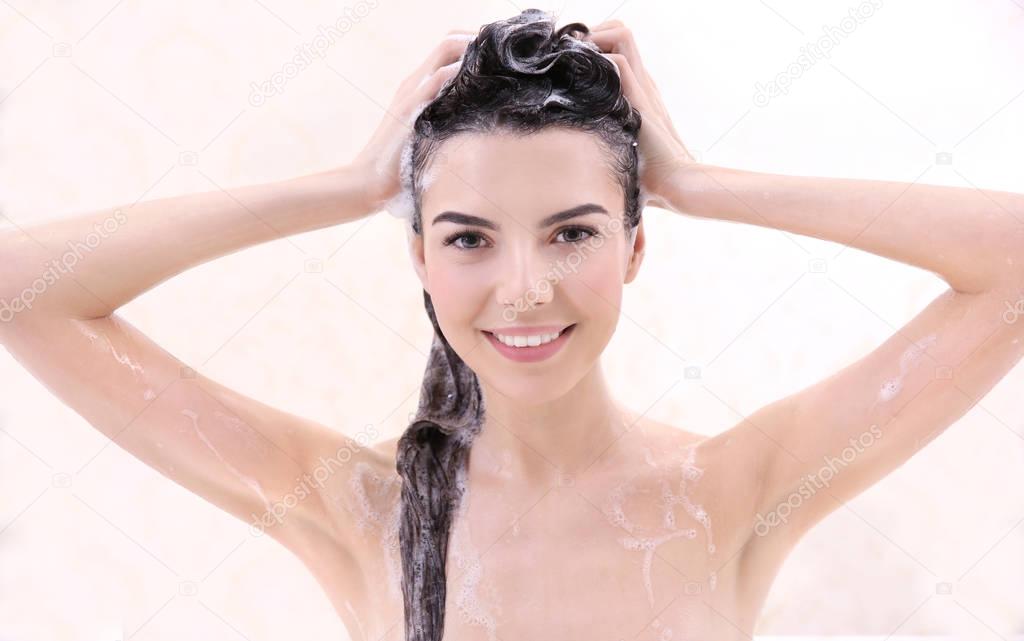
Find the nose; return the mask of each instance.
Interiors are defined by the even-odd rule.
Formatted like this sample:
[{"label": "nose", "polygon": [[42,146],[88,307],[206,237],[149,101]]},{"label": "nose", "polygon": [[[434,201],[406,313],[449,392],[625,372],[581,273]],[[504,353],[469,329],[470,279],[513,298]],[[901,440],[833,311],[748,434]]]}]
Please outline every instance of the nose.
[{"label": "nose", "polygon": [[497,304],[502,307],[523,311],[546,304],[552,299],[554,285],[548,261],[537,251],[519,248],[509,253],[508,258],[500,264],[495,291]]}]

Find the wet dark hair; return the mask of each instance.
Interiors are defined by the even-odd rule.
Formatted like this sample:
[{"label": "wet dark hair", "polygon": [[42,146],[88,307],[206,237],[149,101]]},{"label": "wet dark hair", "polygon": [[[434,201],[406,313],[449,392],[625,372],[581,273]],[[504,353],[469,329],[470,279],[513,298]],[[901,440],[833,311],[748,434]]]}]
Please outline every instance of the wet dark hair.
[{"label": "wet dark hair", "polygon": [[[641,217],[637,137],[641,126],[640,114],[624,97],[615,64],[603,56],[597,46],[580,38],[590,32],[583,23],[570,23],[556,30],[553,14],[530,8],[513,18],[484,25],[465,51],[460,69],[416,118],[410,143],[411,156],[403,168],[403,182],[411,188],[414,206],[411,224],[414,232],[422,236],[421,195],[423,174],[442,143],[461,133],[503,133],[527,135],[553,126],[593,133],[605,150],[609,168],[622,186],[624,197],[623,228],[633,232]],[[424,291],[424,304],[435,332],[421,389],[417,414],[398,442],[396,468],[402,480],[399,535],[406,641],[441,641],[444,629],[447,551],[452,523],[463,496],[470,446],[480,430],[485,408],[477,375],[457,355],[440,330],[429,293]]]}]

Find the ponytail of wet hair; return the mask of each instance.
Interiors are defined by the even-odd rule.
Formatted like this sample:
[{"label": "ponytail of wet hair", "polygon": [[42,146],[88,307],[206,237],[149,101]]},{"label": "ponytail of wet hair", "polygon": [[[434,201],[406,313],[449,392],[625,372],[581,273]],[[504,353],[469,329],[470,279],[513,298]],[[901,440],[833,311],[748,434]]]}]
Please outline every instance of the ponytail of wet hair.
[{"label": "ponytail of wet hair", "polygon": [[[637,145],[641,114],[625,100],[614,64],[601,55],[597,46],[580,38],[590,32],[583,23],[571,23],[556,30],[553,14],[530,8],[513,18],[484,25],[464,53],[460,69],[416,118],[403,169],[403,182],[414,204],[411,222],[413,232],[422,235],[421,198],[423,173],[441,143],[462,132],[500,132],[526,135],[551,126],[592,132],[604,146],[610,170],[622,185],[624,197],[624,228],[630,231],[638,225],[641,212]],[[446,565],[450,532],[464,494],[470,447],[483,426],[484,404],[478,377],[454,351],[439,327],[430,295],[424,290],[424,304],[434,332],[415,417],[398,441],[396,468],[402,480],[399,533],[406,641],[441,641],[444,629],[447,580]]]}]

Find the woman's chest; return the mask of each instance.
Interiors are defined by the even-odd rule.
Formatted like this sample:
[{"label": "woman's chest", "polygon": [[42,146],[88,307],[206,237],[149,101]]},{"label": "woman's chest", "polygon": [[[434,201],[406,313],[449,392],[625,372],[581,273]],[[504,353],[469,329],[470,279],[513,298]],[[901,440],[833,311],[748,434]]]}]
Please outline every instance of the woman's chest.
[{"label": "woman's chest", "polygon": [[475,518],[471,507],[465,518],[457,522],[449,553],[449,574],[446,608],[450,639],[505,639],[539,635],[556,639],[633,638],[655,628],[661,636],[674,619],[677,639],[684,638],[682,620],[691,633],[698,633],[696,607],[719,585],[705,548],[707,539],[698,522],[683,513],[667,523],[664,514],[654,515],[615,493],[601,501],[579,488],[567,486],[551,490],[498,532],[486,524],[498,522],[484,514]]},{"label": "woman's chest", "polygon": [[[428,583],[413,607],[444,599],[445,641],[519,639],[535,635],[556,639],[651,639],[726,638],[748,627],[754,611],[736,599],[737,575],[736,537],[721,515],[721,484],[695,464],[691,451],[662,462],[645,455],[628,467],[628,474],[594,474],[582,479],[565,478],[531,490],[498,478],[473,478],[453,519],[446,551],[446,578]],[[368,513],[359,563],[359,589],[345,588],[345,604],[359,611],[366,638],[400,641],[404,638],[402,581],[403,555],[411,568],[421,553],[400,544],[400,505],[395,500]],[[340,590],[331,600],[343,598]]]},{"label": "woman's chest", "polygon": [[[530,496],[476,490],[465,502],[453,524],[448,548],[445,599],[445,641],[522,639],[539,635],[553,639],[685,639],[728,638],[728,632],[717,630],[724,621],[714,610],[729,611],[733,599],[727,596],[732,584],[728,571],[720,571],[710,520],[694,493],[680,493],[680,487],[649,482],[616,485],[610,488],[567,484]],[[383,565],[381,590],[400,596],[401,568],[399,550],[391,549],[391,561]],[[388,619],[402,620],[401,597],[390,600]],[[402,640],[401,624],[385,638]]]}]

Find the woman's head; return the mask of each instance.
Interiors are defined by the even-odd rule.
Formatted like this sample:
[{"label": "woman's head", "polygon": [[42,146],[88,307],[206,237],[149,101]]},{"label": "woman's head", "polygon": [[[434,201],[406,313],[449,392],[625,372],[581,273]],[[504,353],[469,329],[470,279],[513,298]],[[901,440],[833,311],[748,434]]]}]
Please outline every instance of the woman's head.
[{"label": "woman's head", "polygon": [[[592,368],[615,330],[623,285],[633,279],[642,257],[642,243],[633,251],[640,220],[637,139],[641,116],[624,98],[614,64],[583,38],[588,28],[577,22],[556,30],[550,14],[530,9],[509,20],[485,25],[466,49],[459,72],[415,119],[406,179],[414,205],[410,236],[413,261],[447,341],[478,376],[510,398],[539,403],[562,395]],[[491,348],[486,332],[508,327],[573,326],[570,344],[550,360],[529,364],[515,363]],[[581,215],[543,224],[548,217],[576,208]],[[471,222],[461,214],[483,219]]]},{"label": "woman's head", "polygon": [[[643,254],[637,139],[641,116],[624,98],[614,64],[583,38],[588,28],[577,22],[556,30],[552,14],[530,9],[513,18],[485,25],[466,49],[459,72],[417,116],[403,169],[403,182],[414,204],[410,227],[410,250],[423,287],[426,311],[435,331],[416,415],[399,442],[396,467],[403,480],[400,533],[406,632],[409,641],[438,641],[443,633],[447,548],[450,528],[464,492],[469,449],[482,424],[484,409],[480,378],[517,403],[539,403],[560,397],[592,369],[617,325],[623,285],[634,278]],[[491,344],[485,332],[503,327],[574,326],[561,350],[546,360],[529,363],[512,361]]]}]

